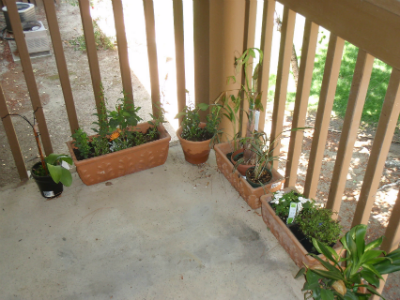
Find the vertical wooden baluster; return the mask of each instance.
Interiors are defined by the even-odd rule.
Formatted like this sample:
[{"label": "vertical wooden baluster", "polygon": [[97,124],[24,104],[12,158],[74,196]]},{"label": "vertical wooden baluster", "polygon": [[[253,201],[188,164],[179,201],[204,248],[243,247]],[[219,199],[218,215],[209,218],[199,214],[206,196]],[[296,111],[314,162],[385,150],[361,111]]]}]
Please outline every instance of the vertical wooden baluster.
[{"label": "vertical wooden baluster", "polygon": [[392,72],[382,109],[375,137],[365,173],[363,184],[352,224],[352,227],[359,224],[367,224],[369,219],[372,207],[378,187],[381,178],[387,155],[388,154],[399,115],[400,109],[400,70],[393,68]]},{"label": "vertical wooden baluster", "polygon": [[101,81],[101,77],[96,45],[95,42],[94,32],[92,20],[90,13],[90,5],[89,0],[79,0],[79,5],[85,39],[86,49],[89,65],[92,83],[94,95],[96,103],[98,114],[100,111],[100,107],[104,100]]},{"label": "vertical wooden baluster", "polygon": [[327,137],[331,113],[336,89],[339,73],[344,46],[344,40],[331,33],[328,49],[321,89],[316,119],[315,123],[315,127],[307,172],[304,193],[307,198],[314,198],[315,196],[319,180],[319,176],[321,168]]},{"label": "vertical wooden baluster", "polygon": [[3,123],[4,129],[7,136],[12,154],[19,174],[21,180],[27,180],[28,178],[27,171],[24,163],[24,159],[22,154],[17,136],[8,110],[5,97],[3,91],[1,84],[0,87],[0,116]]},{"label": "vertical wooden baluster", "polygon": [[274,0],[265,0],[264,3],[263,14],[261,42],[260,48],[264,54],[264,60],[262,65],[259,71],[259,79],[258,92],[263,92],[261,102],[264,108],[264,111],[260,112],[259,126],[259,130],[264,130],[265,122],[265,114],[267,107],[267,102],[269,83],[271,54],[273,33],[274,22],[275,2]]},{"label": "vertical wooden baluster", "polygon": [[118,46],[118,50],[120,69],[123,89],[124,93],[132,104],[134,100],[134,97],[132,88],[131,71],[129,62],[128,51],[128,46],[125,29],[123,7],[121,0],[112,0],[116,33],[117,42]]},{"label": "vertical wooden baluster", "polygon": [[[331,183],[327,207],[335,212],[339,212],[348,172],[353,151],[354,144],[357,138],[357,133],[359,126],[370,79],[373,66],[374,58],[363,50],[359,50],[358,56],[353,77],[343,128],[341,136]],[[337,214],[334,215],[336,219]]]},{"label": "vertical wooden baluster", "polygon": [[[384,234],[385,238],[382,243],[380,249],[384,250],[386,253],[390,253],[398,248],[400,240],[400,192],[399,190],[397,199],[392,211],[389,221],[389,223]],[[384,280],[380,280],[380,287],[376,290],[381,294],[384,288],[386,279],[387,279],[388,275],[383,275]],[[379,297],[373,295],[372,300],[377,300],[382,299]]]},{"label": "vertical wooden baluster", "polygon": [[157,118],[159,117],[161,112],[160,101],[160,90],[158,68],[157,48],[156,43],[155,21],[154,16],[154,7],[153,0],[143,0],[146,28],[147,45],[151,86],[152,109],[154,117]]},{"label": "vertical wooden baluster", "polygon": [[[183,5],[182,0],[173,0],[174,22],[175,44],[176,67],[177,87],[178,112],[182,111],[186,104],[186,91],[185,68],[185,62],[184,39],[184,26],[183,9]],[[182,121],[182,117],[179,119],[179,123]]]},{"label": "vertical wooden baluster", "polygon": [[[254,48],[255,40],[256,15],[257,11],[257,1],[251,0],[246,0],[245,11],[245,21],[243,45],[243,51],[250,48]],[[242,121],[242,135],[244,136],[246,133],[246,131],[248,120],[246,112],[248,112],[249,106],[247,99],[242,102],[242,113],[240,117]],[[253,59],[252,56],[249,60],[249,64],[253,65]],[[252,75],[252,68],[250,67],[248,71],[249,72],[248,76]],[[245,78],[246,77],[242,76],[242,85],[245,85]]]},{"label": "vertical wooden baluster", "polygon": [[79,127],[73,96],[65,57],[58,23],[57,18],[54,2],[53,0],[43,0],[47,20],[52,41],[55,58],[59,76],[59,78],[63,93],[71,132],[73,134]]},{"label": "vertical wooden baluster", "polygon": [[[197,105],[201,103],[208,103],[213,99],[210,95],[210,70],[212,67],[210,64],[210,6],[217,4],[201,0],[193,0],[193,12],[194,56],[194,80],[195,84],[194,88],[195,104]],[[201,120],[205,121],[206,112],[200,112]]]},{"label": "vertical wooden baluster", "polygon": [[[301,56],[301,61],[299,73],[299,78],[297,90],[292,125],[292,129],[304,127],[306,118],[308,102],[310,93],[317,41],[319,26],[307,19],[305,24]],[[297,131],[292,131],[289,145],[288,156],[286,167],[286,176],[285,187],[295,186],[297,179],[297,174],[303,139],[303,133],[302,129]]]},{"label": "vertical wooden baluster", "polygon": [[[271,132],[270,136],[271,144],[283,130],[283,123],[289,75],[291,55],[292,52],[296,13],[285,6],[283,16],[281,34],[281,40],[279,54],[279,58],[275,93]],[[272,153],[273,156],[279,156],[281,143],[280,143],[279,139],[274,142],[274,149]]]},{"label": "vertical wooden baluster", "polygon": [[46,123],[44,114],[38,90],[35,79],[33,70],[24,35],[23,31],[22,26],[15,1],[11,0],[4,0],[7,7],[10,18],[10,20],[21,61],[22,68],[32,104],[33,110],[35,112],[35,116],[38,122],[41,138],[46,155],[53,153],[53,150],[48,130]]}]

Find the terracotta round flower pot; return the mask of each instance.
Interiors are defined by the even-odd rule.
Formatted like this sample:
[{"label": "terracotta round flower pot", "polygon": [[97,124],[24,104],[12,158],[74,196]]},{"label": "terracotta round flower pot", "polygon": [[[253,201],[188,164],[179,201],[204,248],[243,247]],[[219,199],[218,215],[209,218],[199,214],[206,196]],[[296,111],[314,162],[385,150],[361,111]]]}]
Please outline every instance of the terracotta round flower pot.
[{"label": "terracotta round flower pot", "polygon": [[[190,141],[186,140],[181,137],[182,129],[181,126],[177,131],[177,137],[179,138],[182,149],[184,153],[185,159],[188,162],[194,164],[200,164],[205,163],[208,159],[210,151],[210,146],[209,146],[211,139],[204,141]],[[200,127],[204,128],[206,124],[201,122]]]},{"label": "terracotta round flower pot", "polygon": [[[247,169],[251,167],[254,167],[254,165],[249,165],[239,164],[237,167],[238,172],[243,176],[247,175],[246,174]],[[235,165],[236,165],[236,163],[237,159],[235,159],[236,157],[244,152],[244,149],[242,148],[232,153],[231,160],[232,164]]]}]

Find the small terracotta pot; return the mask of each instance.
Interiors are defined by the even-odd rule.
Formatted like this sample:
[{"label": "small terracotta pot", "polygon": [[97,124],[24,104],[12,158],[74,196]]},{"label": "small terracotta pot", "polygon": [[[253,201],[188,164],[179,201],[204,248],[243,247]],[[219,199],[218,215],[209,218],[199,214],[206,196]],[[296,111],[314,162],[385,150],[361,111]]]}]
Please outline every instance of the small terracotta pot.
[{"label": "small terracotta pot", "polygon": [[[204,141],[190,141],[186,140],[181,137],[182,129],[181,127],[177,130],[176,134],[180,141],[181,146],[184,153],[185,159],[187,162],[198,165],[199,164],[205,163],[208,159],[210,151],[210,146],[209,146],[211,139]],[[204,123],[200,123],[199,127],[204,128],[206,124]]]},{"label": "small terracotta pot", "polygon": [[[242,176],[246,176],[246,172],[250,167],[254,167],[254,165],[251,165],[239,164],[237,168],[237,169]],[[244,149],[242,148],[232,153],[231,159],[231,163],[232,161],[233,165],[236,165],[236,160],[235,162],[234,157],[244,152]]]}]

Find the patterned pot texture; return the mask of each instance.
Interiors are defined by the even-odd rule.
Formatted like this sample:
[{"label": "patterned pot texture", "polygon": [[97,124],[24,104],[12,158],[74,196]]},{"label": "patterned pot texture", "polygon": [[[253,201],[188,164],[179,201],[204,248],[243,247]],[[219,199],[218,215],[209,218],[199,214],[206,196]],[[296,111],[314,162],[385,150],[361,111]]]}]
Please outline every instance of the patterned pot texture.
[{"label": "patterned pot texture", "polygon": [[283,176],[281,175],[274,169],[271,170],[273,178],[270,182],[262,187],[254,188],[249,184],[243,176],[241,176],[237,169],[233,173],[234,166],[231,162],[226,155],[231,152],[233,148],[231,143],[223,143],[217,144],[214,147],[216,158],[218,168],[240,195],[252,209],[256,209],[261,207],[261,202],[260,197],[266,194],[274,192],[282,188],[285,180]]},{"label": "patterned pot texture", "polygon": [[[307,251],[283,221],[277,216],[272,208],[269,203],[271,200],[273,195],[272,194],[265,195],[261,197],[262,207],[262,217],[264,221],[270,230],[298,267],[301,268],[305,265],[310,267],[321,264],[313,257],[307,255],[308,253]],[[339,254],[343,247],[341,243],[337,242],[333,247],[335,251]],[[287,193],[292,190],[297,191],[294,187],[284,188],[284,192]],[[320,254],[319,256],[321,259],[325,259],[324,255]],[[344,250],[341,254],[344,255]]]},{"label": "patterned pot texture", "polygon": [[[192,164],[198,165],[199,164],[205,163],[208,159],[210,151],[210,143],[211,139],[204,141],[190,141],[186,140],[181,137],[182,129],[181,127],[177,130],[176,134],[179,139],[184,155],[186,161]],[[206,124],[201,122],[199,127],[204,128]]]},{"label": "patterned pot texture", "polygon": [[[73,151],[73,141],[66,142],[79,175],[84,184],[91,185],[106,181],[129,174],[137,172],[159,166],[165,163],[168,155],[170,136],[162,124],[157,127],[161,137],[157,140],[112,153],[96,157],[86,159],[78,161]],[[135,129],[144,132],[151,126],[146,122],[138,125]]]}]

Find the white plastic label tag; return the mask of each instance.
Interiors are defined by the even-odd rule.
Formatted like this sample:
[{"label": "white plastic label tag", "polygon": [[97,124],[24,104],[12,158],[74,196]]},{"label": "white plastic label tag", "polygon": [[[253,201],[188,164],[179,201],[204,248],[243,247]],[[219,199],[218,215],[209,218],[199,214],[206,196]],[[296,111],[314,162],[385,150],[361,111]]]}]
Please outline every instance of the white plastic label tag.
[{"label": "white plastic label tag", "polygon": [[43,191],[44,196],[47,197],[54,197],[55,196],[54,191]]},{"label": "white plastic label tag", "polygon": [[281,182],[276,182],[278,183],[274,183],[271,185],[271,189],[277,188],[278,186],[278,190],[280,188],[281,184]]},{"label": "white plastic label tag", "polygon": [[296,215],[297,209],[297,203],[291,202],[290,205],[289,214],[287,220],[287,224],[289,224],[293,223],[294,220]]},{"label": "white plastic label tag", "polygon": [[261,111],[256,110],[254,116],[254,125],[255,123],[254,129],[258,131],[259,122],[260,112]]}]

